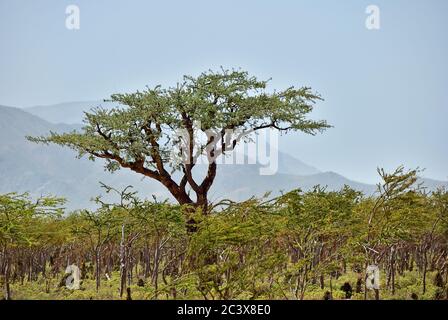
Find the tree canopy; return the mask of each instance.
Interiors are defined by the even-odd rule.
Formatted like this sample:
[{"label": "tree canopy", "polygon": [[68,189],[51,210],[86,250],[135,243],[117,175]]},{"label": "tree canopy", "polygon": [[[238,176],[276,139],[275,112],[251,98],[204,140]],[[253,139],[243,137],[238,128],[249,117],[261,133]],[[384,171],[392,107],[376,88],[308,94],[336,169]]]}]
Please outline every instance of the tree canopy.
[{"label": "tree canopy", "polygon": [[[119,191],[107,186],[107,191],[117,193],[120,201],[109,203],[97,198],[100,207],[94,211],[83,210],[60,216],[60,200],[53,198],[40,198],[37,205],[25,195],[9,194],[0,196],[0,285],[4,287],[5,298],[104,299],[124,299],[123,293],[130,287],[135,299],[320,299],[325,298],[344,299],[349,298],[341,287],[353,287],[353,299],[369,299],[374,297],[366,285],[367,267],[373,264],[380,268],[381,299],[408,299],[412,294],[423,299],[440,299],[448,297],[448,193],[444,188],[430,194],[416,183],[417,171],[400,168],[391,173],[380,172],[382,180],[375,195],[367,196],[346,186],[338,191],[329,191],[319,185],[307,191],[293,190],[273,199],[255,198],[239,203],[228,203],[217,211],[210,207],[212,214],[203,215],[198,211],[194,216],[197,221],[197,232],[187,232],[188,222],[184,211],[189,207],[165,202],[139,200],[130,188]],[[73,264],[81,270],[81,290],[66,288],[66,267]]]},{"label": "tree canopy", "polygon": [[[222,69],[218,72],[209,71],[201,74],[197,77],[184,76],[183,81],[175,86],[165,89],[158,86],[133,93],[115,94],[108,100],[118,104],[113,109],[95,108],[85,114],[85,125],[81,132],[59,133],[52,132],[47,136],[27,138],[37,143],[53,143],[71,148],[79,152],[79,156],[88,155],[90,159],[100,158],[106,160],[106,168],[111,171],[121,168],[126,168],[162,183],[180,204],[189,204],[207,211],[207,194],[215,179],[217,166],[216,157],[233,150],[240,141],[245,141],[249,135],[263,129],[274,129],[282,132],[299,131],[313,135],[330,127],[326,122],[313,120],[308,117],[316,102],[322,98],[307,87],[296,88],[292,87],[279,91],[267,89],[268,81],[259,80],[243,71]],[[193,170],[200,156],[207,156],[207,168],[205,176],[199,180],[193,176]],[[177,150],[181,161],[175,161],[172,150]],[[199,140],[200,135],[206,136],[203,142]],[[176,171],[181,173],[177,176],[173,175]],[[191,190],[194,196],[189,195]]]}]

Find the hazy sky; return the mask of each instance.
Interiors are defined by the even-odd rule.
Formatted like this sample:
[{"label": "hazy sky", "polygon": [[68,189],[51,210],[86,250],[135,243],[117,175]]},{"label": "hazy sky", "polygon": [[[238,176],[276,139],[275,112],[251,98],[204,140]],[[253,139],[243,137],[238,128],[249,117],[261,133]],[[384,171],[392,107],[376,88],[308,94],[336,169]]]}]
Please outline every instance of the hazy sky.
[{"label": "hazy sky", "polygon": [[[280,148],[324,171],[335,171],[355,180],[366,182],[376,182],[376,166],[390,169],[399,165],[426,168],[425,176],[448,180],[447,116],[448,62],[448,0],[364,0],[218,1],[170,1],[52,0],[0,0],[0,104],[22,107],[71,101],[102,99],[115,92],[132,91],[157,84],[170,85],[181,79],[182,74],[196,74],[209,68],[240,67],[261,78],[273,78],[272,85],[277,88],[306,85],[313,87],[326,99],[316,107],[316,117],[326,118],[335,127],[320,136],[289,135],[281,140]],[[80,7],[80,30],[68,30],[65,26],[65,7],[74,3]],[[366,7],[372,3],[380,8],[381,30],[369,30],[365,27]]]}]

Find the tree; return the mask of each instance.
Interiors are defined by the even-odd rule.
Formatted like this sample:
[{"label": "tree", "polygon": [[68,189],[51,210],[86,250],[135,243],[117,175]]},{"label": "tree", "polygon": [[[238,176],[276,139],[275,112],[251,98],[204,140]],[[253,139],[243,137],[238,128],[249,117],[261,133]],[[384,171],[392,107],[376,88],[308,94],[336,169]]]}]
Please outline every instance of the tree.
[{"label": "tree", "polygon": [[11,297],[9,283],[9,277],[11,268],[10,249],[21,246],[26,247],[30,247],[36,243],[43,235],[43,230],[38,229],[39,223],[49,216],[59,216],[62,212],[61,206],[65,200],[53,197],[41,197],[33,202],[27,194],[23,194],[9,193],[0,195],[0,244],[1,248],[0,259],[0,268],[4,286],[4,298],[8,301]]},{"label": "tree", "polygon": [[324,288],[324,274],[330,274],[330,298],[332,294],[332,277],[339,272],[340,264],[345,264],[348,255],[350,241],[356,228],[357,221],[352,214],[353,208],[361,198],[361,193],[351,189],[347,186],[337,192],[333,191],[328,192],[320,186],[316,186],[313,190],[304,193],[299,190],[292,191],[279,198],[277,204],[288,218],[289,222],[283,233],[288,233],[287,241],[291,255],[291,261],[287,268],[287,277],[290,290],[297,299],[304,299],[305,291],[308,286],[319,275],[321,279],[321,288]]},{"label": "tree", "polygon": [[[312,111],[316,101],[321,100],[320,96],[311,92],[309,87],[296,88],[292,87],[282,91],[269,92],[266,88],[269,81],[260,81],[242,71],[229,71],[223,69],[219,72],[208,71],[197,77],[184,76],[183,81],[175,87],[163,89],[159,86],[128,94],[113,94],[110,100],[120,105],[110,110],[95,107],[90,113],[86,113],[83,131],[60,134],[51,131],[49,136],[27,138],[38,143],[53,143],[71,148],[79,152],[80,157],[88,155],[91,160],[97,158],[106,159],[105,167],[112,172],[120,168],[126,168],[158,181],[166,187],[179,204],[200,208],[205,215],[208,211],[208,192],[215,179],[217,167],[217,157],[233,150],[240,141],[247,141],[249,135],[264,129],[274,129],[282,132],[299,131],[313,135],[330,127],[325,121],[315,121],[306,117]],[[200,182],[194,177],[193,170],[201,156],[206,158],[207,169],[205,176]],[[181,161],[175,161],[172,150],[178,150]],[[204,141],[198,141],[202,135]],[[181,131],[183,139],[178,136]],[[181,174],[176,178],[176,172]]]},{"label": "tree", "polygon": [[95,212],[91,212],[87,210],[84,210],[78,213],[72,214],[72,218],[75,222],[71,232],[78,236],[87,238],[89,243],[92,254],[95,258],[95,270],[96,288],[98,292],[101,282],[101,260],[104,247],[110,241],[119,233],[119,227],[118,220],[113,211],[107,209],[109,208],[102,207]]},{"label": "tree", "polygon": [[[424,256],[423,285],[423,294],[427,293],[426,292],[428,253],[429,249],[439,242],[446,243],[446,239],[448,222],[448,191],[444,188],[440,188],[432,193],[430,198],[432,215],[429,215],[428,220],[430,226],[429,231],[427,236],[423,238]],[[439,269],[446,269],[446,279],[445,283],[446,289],[446,296],[448,299],[448,274],[447,261]],[[440,272],[443,270],[439,270],[437,275],[441,277]],[[442,255],[446,255],[445,251]],[[441,284],[440,279],[438,284]],[[442,280],[442,286],[443,284],[443,278]]]},{"label": "tree", "polygon": [[[377,264],[388,255],[389,257],[388,267],[389,271],[388,281],[394,295],[395,291],[395,276],[396,260],[398,245],[402,240],[407,240],[408,244],[416,235],[415,230],[423,230],[422,225],[418,224],[424,220],[425,208],[425,196],[420,194],[422,190],[421,185],[417,183],[419,170],[417,169],[406,171],[404,167],[400,166],[394,172],[390,173],[385,172],[383,168],[377,170],[383,182],[377,184],[377,196],[366,200],[359,209],[366,211],[367,215],[366,228],[361,236],[359,243],[365,252],[365,269],[370,263]],[[379,300],[379,290],[375,288],[375,297]],[[367,299],[367,289],[365,285],[364,299]],[[365,279],[367,281],[368,274],[366,272]]]}]

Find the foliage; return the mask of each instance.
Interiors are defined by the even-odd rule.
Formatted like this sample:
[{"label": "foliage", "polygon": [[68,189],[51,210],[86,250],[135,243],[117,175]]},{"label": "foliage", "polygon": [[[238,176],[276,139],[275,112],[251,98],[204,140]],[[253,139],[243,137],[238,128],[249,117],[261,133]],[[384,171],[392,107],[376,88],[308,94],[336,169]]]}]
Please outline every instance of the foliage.
[{"label": "foliage", "polygon": [[[216,159],[221,155],[232,151],[240,141],[250,139],[251,134],[269,128],[283,132],[298,131],[313,135],[330,127],[325,121],[318,121],[307,118],[315,103],[322,99],[308,87],[297,88],[291,87],[281,91],[268,91],[267,86],[268,82],[258,80],[246,72],[223,70],[219,72],[206,72],[197,77],[185,76],[182,82],[175,87],[163,89],[159,86],[129,94],[115,94],[111,96],[111,102],[117,103],[117,107],[110,110],[94,109],[86,115],[83,131],[60,134],[51,131],[50,136],[38,137],[28,137],[29,140],[40,143],[53,143],[71,148],[79,152],[79,156],[88,155],[90,159],[100,158],[106,160],[106,169],[113,171],[126,168],[158,181],[165,186],[180,204],[192,204],[203,209],[203,213],[207,213],[207,194],[214,181],[216,174]],[[207,158],[207,173],[202,181],[196,181],[192,171],[201,155]],[[180,171],[180,179],[175,178],[175,171]],[[173,149],[178,151],[178,157],[174,156]],[[194,193],[195,199],[189,194]]]},{"label": "foliage", "polygon": [[[133,299],[322,299],[327,290],[334,299],[345,299],[345,294],[340,288],[348,281],[351,285],[354,299],[372,298],[373,294],[365,291],[364,285],[356,288],[359,278],[363,284],[365,265],[372,263],[379,265],[381,272],[381,297],[385,299],[409,299],[413,293],[423,299],[439,299],[447,296],[448,195],[445,189],[430,194],[414,183],[417,171],[406,172],[400,167],[394,174],[380,172],[384,180],[379,186],[377,195],[369,198],[347,187],[337,191],[328,191],[318,186],[307,192],[295,190],[274,199],[253,199],[240,203],[228,203],[205,217],[189,207],[162,202],[139,200],[129,187],[122,191],[105,186],[108,192],[115,192],[121,198],[117,204],[108,204],[97,198],[100,207],[96,212],[82,211],[61,216],[61,199],[43,198],[34,203],[25,195],[9,194],[0,196],[0,240],[3,248],[0,262],[3,284],[11,285],[13,298],[72,299],[125,299],[125,287],[131,288]],[[80,267],[82,279],[81,291],[73,291],[64,287],[65,266],[74,263]],[[192,232],[189,228],[189,217],[195,219],[197,228]]]}]

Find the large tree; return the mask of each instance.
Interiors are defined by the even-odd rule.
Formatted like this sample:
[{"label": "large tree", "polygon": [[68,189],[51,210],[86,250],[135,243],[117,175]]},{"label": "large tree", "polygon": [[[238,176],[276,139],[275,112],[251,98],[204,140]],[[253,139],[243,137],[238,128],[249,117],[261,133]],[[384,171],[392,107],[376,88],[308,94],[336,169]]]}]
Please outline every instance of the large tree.
[{"label": "large tree", "polygon": [[[52,131],[49,136],[39,137],[28,137],[31,141],[43,143],[53,143],[69,147],[78,151],[80,156],[89,155],[89,159],[101,158],[106,160],[106,168],[111,171],[121,168],[126,168],[162,183],[179,203],[202,208],[206,214],[208,202],[207,194],[215,179],[217,167],[216,157],[230,151],[249,134],[264,129],[275,129],[283,132],[298,131],[313,135],[330,127],[325,121],[314,121],[307,117],[320,97],[307,87],[297,88],[291,87],[281,91],[270,91],[266,89],[268,81],[260,81],[246,72],[222,70],[218,72],[208,71],[196,77],[184,76],[183,81],[175,86],[164,90],[160,86],[128,94],[113,94],[110,100],[118,105],[110,110],[95,108],[85,115],[85,125],[82,131],[59,134]],[[199,179],[193,175],[193,169],[201,155],[205,155],[207,168],[204,176]],[[173,158],[173,150],[179,150],[181,162]],[[206,137],[202,142],[197,138],[201,135]]]}]

